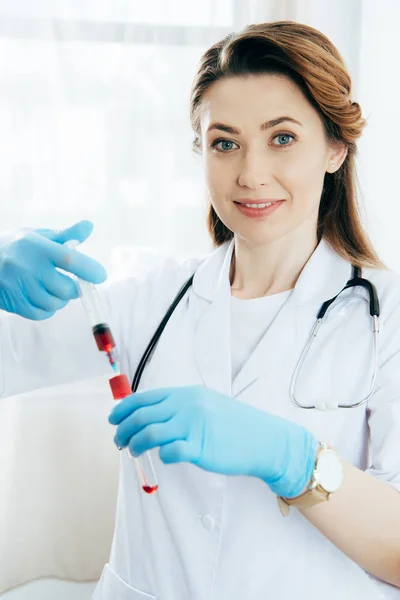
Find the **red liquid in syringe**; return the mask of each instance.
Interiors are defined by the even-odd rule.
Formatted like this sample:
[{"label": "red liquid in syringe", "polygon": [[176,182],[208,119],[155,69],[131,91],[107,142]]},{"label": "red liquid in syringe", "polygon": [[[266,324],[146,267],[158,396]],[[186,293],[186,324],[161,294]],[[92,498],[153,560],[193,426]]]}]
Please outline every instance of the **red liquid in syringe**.
[{"label": "red liquid in syringe", "polygon": [[93,327],[92,330],[98,349],[107,353],[111,366],[115,367],[115,359],[112,351],[115,346],[115,342],[113,337],[109,326],[105,323],[100,323]]}]

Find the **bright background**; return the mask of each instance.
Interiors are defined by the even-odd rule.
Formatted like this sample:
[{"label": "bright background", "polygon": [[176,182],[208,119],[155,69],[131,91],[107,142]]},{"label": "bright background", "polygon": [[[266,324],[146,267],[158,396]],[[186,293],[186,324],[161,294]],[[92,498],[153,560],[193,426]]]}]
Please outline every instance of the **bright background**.
[{"label": "bright background", "polygon": [[[380,255],[388,266],[400,272],[400,245],[398,241],[399,197],[397,189],[399,119],[398,34],[400,3],[396,0],[200,0],[0,0],[0,208],[1,230],[23,226],[63,228],[86,217],[95,224],[94,234],[85,245],[86,252],[101,260],[111,276],[143,267],[137,262],[139,250],[148,249],[148,262],[158,254],[198,255],[212,250],[205,228],[205,208],[200,159],[192,153],[188,104],[190,87],[201,52],[225,35],[250,23],[285,19],[299,21],[321,29],[338,47],[354,81],[353,99],[360,103],[369,122],[359,146],[358,166],[361,199],[365,209],[365,223]],[[90,599],[94,585],[42,579],[1,595],[5,600]]]}]

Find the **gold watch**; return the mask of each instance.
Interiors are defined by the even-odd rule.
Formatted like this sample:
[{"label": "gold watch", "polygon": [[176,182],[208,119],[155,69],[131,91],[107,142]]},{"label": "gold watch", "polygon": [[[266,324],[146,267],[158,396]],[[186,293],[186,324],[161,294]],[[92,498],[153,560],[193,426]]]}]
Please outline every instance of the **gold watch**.
[{"label": "gold watch", "polygon": [[310,483],[305,492],[298,496],[293,498],[288,498],[278,497],[278,505],[283,516],[287,516],[290,510],[290,506],[294,506],[298,508],[308,508],[321,502],[329,500],[331,494],[337,492],[342,484],[344,476],[343,462],[337,452],[331,448],[325,443],[319,441],[319,447],[316,454],[315,467],[312,474]]}]

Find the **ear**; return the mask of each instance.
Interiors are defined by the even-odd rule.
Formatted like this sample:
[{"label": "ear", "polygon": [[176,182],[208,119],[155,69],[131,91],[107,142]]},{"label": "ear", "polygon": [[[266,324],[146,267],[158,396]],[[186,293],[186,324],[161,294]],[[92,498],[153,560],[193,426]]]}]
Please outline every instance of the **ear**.
[{"label": "ear", "polygon": [[340,142],[331,143],[327,158],[326,171],[329,173],[333,173],[337,171],[343,163],[346,158],[348,152],[348,148],[345,144]]}]

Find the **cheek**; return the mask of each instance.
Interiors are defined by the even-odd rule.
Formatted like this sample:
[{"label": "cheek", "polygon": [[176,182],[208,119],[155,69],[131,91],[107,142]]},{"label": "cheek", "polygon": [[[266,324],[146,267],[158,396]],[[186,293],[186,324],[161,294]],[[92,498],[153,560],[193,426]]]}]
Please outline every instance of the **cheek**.
[{"label": "cheek", "polygon": [[217,195],[217,196],[223,194],[228,191],[231,186],[233,175],[227,164],[221,164],[222,161],[220,161],[214,157],[205,158],[203,164],[203,171],[205,180],[208,188],[211,193]]},{"label": "cheek", "polygon": [[311,202],[315,199],[314,196],[318,194],[318,200],[322,189],[325,171],[324,166],[321,162],[320,157],[315,157],[305,154],[286,164],[284,171],[284,185],[294,196],[305,195]]}]

